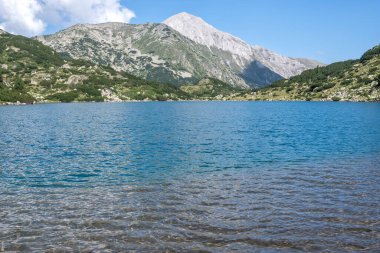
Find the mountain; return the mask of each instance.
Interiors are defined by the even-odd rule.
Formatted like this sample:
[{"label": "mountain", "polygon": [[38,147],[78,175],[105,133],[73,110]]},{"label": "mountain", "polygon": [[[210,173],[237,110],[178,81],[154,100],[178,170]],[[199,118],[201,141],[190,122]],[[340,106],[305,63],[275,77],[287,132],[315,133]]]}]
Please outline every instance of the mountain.
[{"label": "mountain", "polygon": [[220,99],[241,91],[221,81],[214,79],[202,79],[197,83],[181,87],[171,84],[145,80],[121,71],[117,71],[109,67],[82,60],[75,60],[59,54],[51,48],[35,40],[20,36],[13,35],[0,30],[0,104],[6,103],[59,102],[86,101],[117,101],[140,100],[157,100]]},{"label": "mountain", "polygon": [[[194,83],[205,77],[213,77],[237,87],[259,87],[266,86],[273,82],[292,75],[297,74],[308,68],[315,67],[319,64],[312,61],[302,61],[281,56],[259,47],[252,47],[240,40],[229,35],[210,28],[211,26],[203,22],[193,24],[194,28],[199,27],[193,35],[199,32],[200,37],[207,38],[207,32],[212,37],[225,35],[217,42],[222,45],[224,40],[227,46],[211,46],[193,37],[188,36],[172,28],[173,24],[191,25],[192,20],[185,18],[190,17],[195,20],[201,20],[187,14],[180,14],[169,19],[165,23],[170,24],[144,24],[134,25],[122,23],[86,24],[77,25],[51,35],[35,37],[41,42],[51,47],[62,54],[77,59],[85,59],[99,64],[108,65],[119,71],[126,71],[145,79],[178,84]],[[186,29],[177,29],[181,31]]]},{"label": "mountain", "polygon": [[93,25],[77,25],[52,35],[36,37],[38,40],[59,52],[72,58],[89,60],[99,64],[109,65],[117,70],[129,72],[146,79],[177,84],[182,84],[195,82],[206,76],[212,76],[240,87],[249,87],[244,79],[236,74],[234,70],[235,66],[229,66],[224,62],[233,57],[230,53],[219,50],[211,51],[206,47],[191,40],[163,24],[151,24],[133,25],[122,23],[106,23]]},{"label": "mountain", "polygon": [[51,48],[35,40],[20,36],[13,35],[0,30],[0,104],[10,102],[14,103],[18,101],[23,103],[40,102],[102,101],[155,100],[187,100],[191,99],[212,100],[309,100],[380,101],[380,45],[364,53],[361,59],[335,63],[327,66],[305,71],[301,74],[285,80],[280,80],[265,88],[252,90],[233,87],[227,83],[213,78],[203,78],[196,82],[179,86],[160,82],[145,80],[122,71],[115,70],[110,67],[83,60],[76,60],[58,53]]},{"label": "mountain", "polygon": [[234,99],[265,100],[305,100],[328,101],[380,101],[380,45],[365,52],[361,58],[357,60],[350,60],[331,64],[327,66],[305,71],[301,74],[290,78],[286,80],[277,81],[268,87],[251,93],[246,93],[242,96]]},{"label": "mountain", "polygon": [[47,102],[96,101],[110,101],[133,100],[167,100],[186,99],[190,96],[181,90],[176,86],[172,85],[143,80],[123,72],[118,72],[109,67],[98,65],[87,61],[62,58],[59,54],[49,47],[37,41],[21,36],[16,36],[4,32],[0,34],[0,104],[8,102],[17,103]]},{"label": "mountain", "polygon": [[256,61],[283,77],[286,78],[299,74],[305,70],[317,67],[318,66],[322,66],[324,64],[312,60],[291,58],[280,55],[259,46],[252,46],[240,39],[227,33],[218,30],[209,24],[205,22],[202,18],[194,16],[184,12],[171,17],[163,22],[165,24],[174,29],[183,35],[200,44],[207,46],[209,49],[216,48],[232,53],[237,63],[242,69],[246,69],[249,64]]}]

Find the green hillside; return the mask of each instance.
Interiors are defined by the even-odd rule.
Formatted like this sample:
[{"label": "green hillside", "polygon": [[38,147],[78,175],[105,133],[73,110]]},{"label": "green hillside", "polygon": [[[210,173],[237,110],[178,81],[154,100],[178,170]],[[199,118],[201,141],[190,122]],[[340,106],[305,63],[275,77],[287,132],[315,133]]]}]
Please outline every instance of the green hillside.
[{"label": "green hillside", "polygon": [[190,97],[202,100],[227,100],[232,97],[247,93],[250,90],[239,88],[233,87],[226,83],[214,78],[204,78],[195,84],[190,84],[181,86],[181,90],[187,93]]},{"label": "green hillside", "polygon": [[281,80],[274,83],[268,87],[247,95],[239,99],[270,100],[301,100],[354,101],[380,101],[380,46],[376,46],[364,54],[360,59],[334,63],[327,66],[305,71],[301,74],[286,80]]},{"label": "green hillside", "polygon": [[52,102],[59,101],[63,102],[80,101],[109,101],[132,100],[167,100],[188,99],[189,95],[176,86],[152,81],[147,81],[128,74],[124,72],[118,72],[109,67],[94,64],[87,61],[73,60],[67,57],[63,58],[57,53],[50,48],[37,41],[21,36],[16,36],[3,32],[0,36],[0,103],[9,102],[14,103],[18,101],[21,103],[44,102]]},{"label": "green hillside", "polygon": [[380,45],[366,52],[360,59],[335,63],[327,66],[305,71],[300,75],[284,80],[278,81],[266,88],[255,90],[237,88],[214,78],[204,78],[195,84],[189,83],[180,86],[141,79],[125,72],[116,71],[110,67],[92,63],[88,61],[72,59],[66,55],[62,56],[49,47],[35,40],[2,32],[0,36],[0,103],[12,103],[97,101],[156,100],[160,101],[197,99],[204,100],[305,100],[328,101],[380,101]]}]

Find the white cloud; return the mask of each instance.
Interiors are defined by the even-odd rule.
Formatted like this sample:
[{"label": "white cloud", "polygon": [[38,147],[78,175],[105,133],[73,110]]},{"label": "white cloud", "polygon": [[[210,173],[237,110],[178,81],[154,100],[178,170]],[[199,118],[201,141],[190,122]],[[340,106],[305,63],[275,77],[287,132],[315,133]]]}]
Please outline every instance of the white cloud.
[{"label": "white cloud", "polygon": [[128,23],[135,15],[132,11],[124,7],[120,4],[120,0],[44,0],[46,18],[53,22],[63,22],[71,24],[78,23],[90,23],[113,22],[123,22]]},{"label": "white cloud", "polygon": [[15,33],[26,35],[33,35],[40,34],[44,31],[46,27],[50,25],[61,28],[78,23],[91,23],[114,22],[123,22],[128,23],[135,15],[131,10],[121,5],[120,0],[0,0],[0,28]]},{"label": "white cloud", "polygon": [[13,33],[17,33],[27,35],[31,35],[38,34],[44,31],[45,27],[45,23],[40,17],[42,11],[42,7],[40,3],[36,0],[0,0],[0,28],[9,32]]}]

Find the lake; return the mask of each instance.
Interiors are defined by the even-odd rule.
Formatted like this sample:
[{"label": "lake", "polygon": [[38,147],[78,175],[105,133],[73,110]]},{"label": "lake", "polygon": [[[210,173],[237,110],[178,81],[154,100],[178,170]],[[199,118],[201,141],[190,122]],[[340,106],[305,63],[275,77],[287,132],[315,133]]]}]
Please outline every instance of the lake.
[{"label": "lake", "polygon": [[154,251],[253,252],[288,252],[315,251],[352,252],[357,251],[380,252],[380,103],[310,102],[147,102],[143,103],[97,103],[51,104],[27,106],[1,106],[0,112],[0,251],[39,252],[123,252],[127,251],[148,252]]}]

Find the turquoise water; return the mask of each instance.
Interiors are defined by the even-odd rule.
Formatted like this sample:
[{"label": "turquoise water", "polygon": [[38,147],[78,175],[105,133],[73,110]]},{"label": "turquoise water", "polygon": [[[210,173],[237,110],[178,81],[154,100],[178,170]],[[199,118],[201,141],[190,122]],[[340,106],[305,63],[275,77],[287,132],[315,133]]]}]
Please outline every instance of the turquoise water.
[{"label": "turquoise water", "polygon": [[380,251],[380,103],[278,102],[149,102],[145,103],[103,103],[59,104],[0,107],[0,241],[5,251],[37,252],[46,251],[67,252],[87,251],[99,252],[142,251],[181,251],[200,250],[214,252],[251,252],[255,250],[266,252],[328,251],[349,252],[362,250],[373,252]]}]

